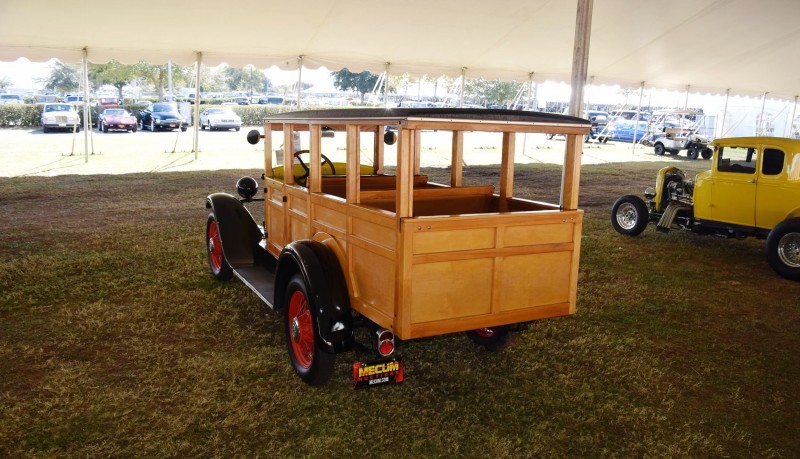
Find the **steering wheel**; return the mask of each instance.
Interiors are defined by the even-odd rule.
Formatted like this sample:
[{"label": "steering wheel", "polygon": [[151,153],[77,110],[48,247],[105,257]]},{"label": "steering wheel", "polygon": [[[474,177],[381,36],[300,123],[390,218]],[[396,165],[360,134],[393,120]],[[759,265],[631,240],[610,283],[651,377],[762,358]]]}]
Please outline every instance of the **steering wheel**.
[{"label": "steering wheel", "polygon": [[[306,186],[307,179],[310,173],[310,169],[305,163],[300,156],[303,154],[307,154],[310,153],[309,150],[300,150],[296,152],[292,155],[296,158],[305,171],[303,175],[299,177],[295,177],[295,181],[302,186]],[[329,158],[323,154],[321,154],[322,161],[321,166],[323,166],[327,163],[331,170],[331,175],[336,175],[335,167],[333,162]]]}]

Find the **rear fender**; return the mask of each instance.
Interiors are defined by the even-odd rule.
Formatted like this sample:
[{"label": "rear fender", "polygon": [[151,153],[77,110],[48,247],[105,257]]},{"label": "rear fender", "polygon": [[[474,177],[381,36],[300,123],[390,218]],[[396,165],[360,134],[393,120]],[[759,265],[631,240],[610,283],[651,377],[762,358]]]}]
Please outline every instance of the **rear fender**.
[{"label": "rear fender", "polygon": [[228,193],[215,193],[206,198],[206,208],[210,208],[216,217],[225,258],[232,269],[253,266],[255,259],[255,250],[263,236],[260,229],[250,213],[238,199]]},{"label": "rear fender", "polygon": [[330,354],[350,350],[353,344],[353,326],[348,289],[344,274],[336,256],[330,249],[320,242],[311,240],[300,240],[286,245],[280,255],[276,271],[274,304],[277,309],[284,308],[286,286],[291,277],[298,273],[301,274],[309,290],[309,301],[316,320],[323,349]]}]

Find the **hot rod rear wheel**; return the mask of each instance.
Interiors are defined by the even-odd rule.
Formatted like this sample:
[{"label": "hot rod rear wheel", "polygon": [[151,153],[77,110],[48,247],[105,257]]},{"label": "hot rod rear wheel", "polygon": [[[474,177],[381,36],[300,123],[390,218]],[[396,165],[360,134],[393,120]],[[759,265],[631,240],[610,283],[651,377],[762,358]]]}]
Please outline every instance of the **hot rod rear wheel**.
[{"label": "hot rod rear wheel", "polygon": [[619,198],[612,207],[611,214],[612,225],[616,231],[622,234],[633,236],[637,235],[644,231],[648,223],[649,217],[649,213],[647,205],[640,197],[632,195],[627,195]]},{"label": "hot rod rear wheel", "polygon": [[316,386],[325,384],[332,374],[335,360],[335,354],[325,352],[321,347],[316,316],[309,302],[310,295],[305,282],[301,274],[296,274],[289,280],[284,297],[284,325],[287,348],[291,364],[298,375],[304,382]]},{"label": "hot rod rear wheel", "polygon": [[509,333],[508,329],[501,327],[494,327],[492,328],[483,328],[467,331],[466,334],[475,344],[485,347],[488,351],[497,351],[503,348],[508,343]]},{"label": "hot rod rear wheel", "polygon": [[219,229],[215,214],[213,212],[209,214],[207,222],[206,239],[209,266],[214,277],[221,281],[226,281],[231,279],[233,274],[232,270],[225,257],[223,252]]},{"label": "hot rod rear wheel", "polygon": [[773,269],[782,276],[788,279],[800,281],[800,218],[792,218],[784,221],[775,226],[768,236],[766,243],[766,253],[768,262]]}]

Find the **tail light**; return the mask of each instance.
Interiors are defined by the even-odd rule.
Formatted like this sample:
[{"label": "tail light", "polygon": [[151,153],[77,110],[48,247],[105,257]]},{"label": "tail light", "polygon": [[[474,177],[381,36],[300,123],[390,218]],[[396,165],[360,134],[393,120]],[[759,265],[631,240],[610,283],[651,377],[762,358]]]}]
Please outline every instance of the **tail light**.
[{"label": "tail light", "polygon": [[393,332],[385,329],[377,330],[378,343],[377,348],[378,352],[381,356],[386,357],[390,356],[395,350],[395,338]]}]

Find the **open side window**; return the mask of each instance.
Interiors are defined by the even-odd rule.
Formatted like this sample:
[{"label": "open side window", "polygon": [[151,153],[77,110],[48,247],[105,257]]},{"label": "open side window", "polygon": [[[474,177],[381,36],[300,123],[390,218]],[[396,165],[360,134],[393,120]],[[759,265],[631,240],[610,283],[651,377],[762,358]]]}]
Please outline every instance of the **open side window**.
[{"label": "open side window", "polygon": [[722,172],[749,174],[754,174],[756,169],[758,150],[752,147],[740,147],[735,146],[731,147],[719,147],[719,151],[717,163],[717,171]]}]

